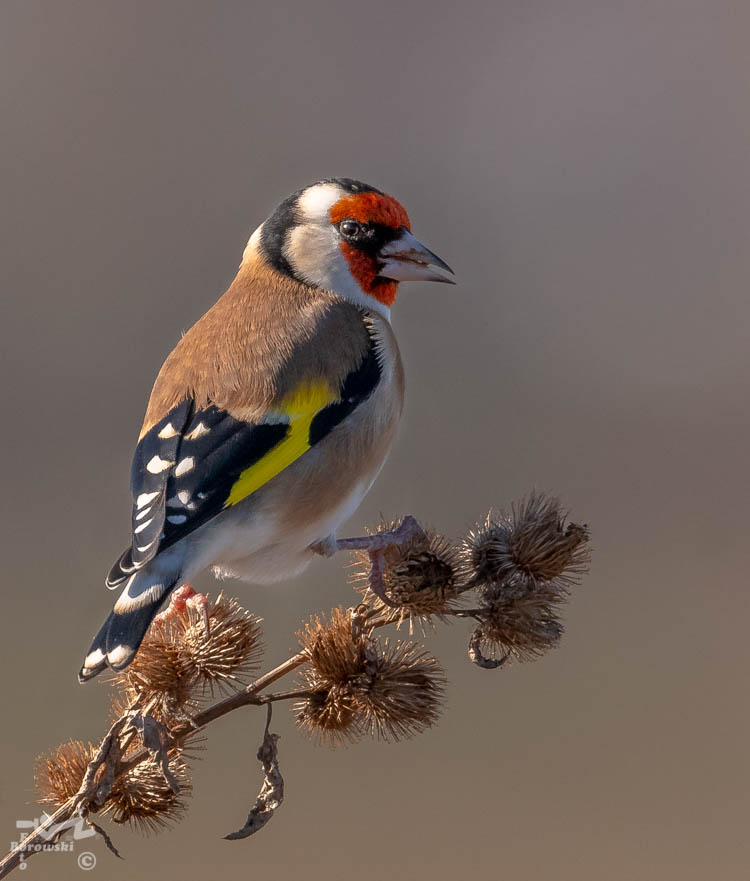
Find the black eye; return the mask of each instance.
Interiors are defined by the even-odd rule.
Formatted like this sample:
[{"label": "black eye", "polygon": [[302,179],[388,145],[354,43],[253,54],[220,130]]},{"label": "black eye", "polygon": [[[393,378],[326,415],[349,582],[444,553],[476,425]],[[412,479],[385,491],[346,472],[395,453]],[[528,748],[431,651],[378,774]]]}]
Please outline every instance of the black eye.
[{"label": "black eye", "polygon": [[339,225],[339,230],[342,236],[347,239],[357,239],[362,233],[362,224],[352,219],[344,219]]}]

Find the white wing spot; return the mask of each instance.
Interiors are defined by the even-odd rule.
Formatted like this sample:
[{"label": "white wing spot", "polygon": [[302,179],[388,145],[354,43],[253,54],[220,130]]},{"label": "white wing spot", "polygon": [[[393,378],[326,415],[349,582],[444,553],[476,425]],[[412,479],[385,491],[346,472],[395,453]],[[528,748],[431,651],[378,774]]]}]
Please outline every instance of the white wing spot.
[{"label": "white wing spot", "polygon": [[[130,586],[138,574],[138,572],[136,571],[129,577],[125,585],[125,590],[127,590]],[[108,590],[115,590],[119,588],[121,584],[116,584],[108,586]],[[137,571],[142,566],[135,565],[134,567]]]},{"label": "white wing spot", "polygon": [[132,654],[132,649],[127,646],[119,646],[108,653],[108,661],[112,664],[117,665],[124,661],[128,657]]},{"label": "white wing spot", "polygon": [[147,463],[146,467],[149,472],[154,474],[158,474],[168,469],[173,465],[172,461],[164,459],[157,455],[156,455]]},{"label": "white wing spot", "polygon": [[148,493],[143,493],[138,496],[136,502],[136,507],[140,508],[148,504],[152,501],[159,495],[159,491]]},{"label": "white wing spot", "polygon": [[192,470],[195,464],[195,459],[192,457],[186,457],[180,461],[175,470],[175,476],[180,476]]},{"label": "white wing spot", "polygon": [[[119,614],[126,613],[148,605],[154,602],[160,598],[164,591],[162,583],[156,583],[141,592],[134,595],[130,594],[129,590],[125,589],[118,598],[112,609]],[[112,659],[111,652],[109,658]]]},{"label": "white wing spot", "polygon": [[135,517],[136,521],[141,520],[148,515],[151,511],[151,506],[149,505],[144,508],[137,513]]},{"label": "white wing spot", "polygon": [[186,437],[187,440],[196,440],[210,432],[210,430],[203,422],[199,422],[198,424]]},{"label": "white wing spot", "polygon": [[161,439],[168,439],[174,437],[178,433],[170,421],[160,430],[157,436]]},{"label": "white wing spot", "polygon": [[171,515],[167,517],[168,521],[173,524],[181,524],[187,521],[187,515],[177,514],[179,515]]},{"label": "white wing spot", "polygon": [[158,539],[155,539],[143,546],[136,546],[136,550],[141,553],[148,551],[154,544]]},{"label": "white wing spot", "polygon": [[184,490],[177,493],[177,497],[183,505],[187,505],[190,501],[190,495],[189,491]]},{"label": "white wing spot", "polygon": [[141,532],[148,527],[154,518],[152,517],[134,529],[133,534],[137,534]]},{"label": "white wing spot", "polygon": [[103,652],[99,647],[86,656],[84,663],[84,670],[86,671],[92,669],[100,664],[104,660],[105,656]]}]

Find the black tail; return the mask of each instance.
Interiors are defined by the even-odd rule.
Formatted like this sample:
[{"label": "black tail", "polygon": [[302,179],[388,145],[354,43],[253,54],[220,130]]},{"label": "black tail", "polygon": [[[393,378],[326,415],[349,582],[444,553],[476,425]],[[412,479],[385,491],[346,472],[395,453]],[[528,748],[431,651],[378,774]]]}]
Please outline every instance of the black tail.
[{"label": "black tail", "polygon": [[78,676],[79,682],[85,682],[93,678],[107,667],[117,671],[125,669],[132,661],[149,627],[165,598],[174,589],[174,583],[166,587],[162,584],[153,583],[154,577],[144,572],[132,577],[115,604],[114,608],[103,624],[92,643]]},{"label": "black tail", "polygon": [[106,642],[108,630],[111,623],[115,616],[113,611],[107,618],[94,639],[87,654],[83,665],[78,675],[78,680],[82,683],[93,678],[107,667],[106,652]]}]

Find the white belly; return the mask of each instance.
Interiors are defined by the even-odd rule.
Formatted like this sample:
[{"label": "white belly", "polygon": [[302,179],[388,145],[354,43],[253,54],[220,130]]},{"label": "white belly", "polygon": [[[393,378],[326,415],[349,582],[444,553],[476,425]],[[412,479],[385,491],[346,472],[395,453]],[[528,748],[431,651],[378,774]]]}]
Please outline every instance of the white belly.
[{"label": "white belly", "polygon": [[346,497],[342,498],[336,507],[328,511],[325,517],[312,522],[303,529],[291,531],[281,522],[267,522],[262,526],[265,539],[260,546],[254,540],[251,545],[248,539],[257,538],[250,532],[256,530],[252,524],[239,522],[235,525],[236,537],[229,547],[210,566],[217,577],[232,577],[258,584],[268,584],[294,577],[302,572],[315,556],[310,546],[331,536],[335,538],[338,527],[353,515],[373,483],[374,479],[358,483]]}]

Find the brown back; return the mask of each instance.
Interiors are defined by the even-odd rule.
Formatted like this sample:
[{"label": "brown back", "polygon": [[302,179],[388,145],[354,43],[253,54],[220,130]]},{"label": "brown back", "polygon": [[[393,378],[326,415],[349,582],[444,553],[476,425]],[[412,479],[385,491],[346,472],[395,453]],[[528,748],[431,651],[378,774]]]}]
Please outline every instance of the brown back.
[{"label": "brown back", "polygon": [[361,310],[334,294],[301,284],[275,271],[257,257],[244,263],[229,288],[216,303],[184,336],[164,362],[154,385],[141,432],[141,437],[169,410],[186,397],[194,397],[198,409],[212,403],[225,409],[235,418],[253,421],[261,418],[302,381],[327,380],[335,389],[364,356],[369,342]]}]

